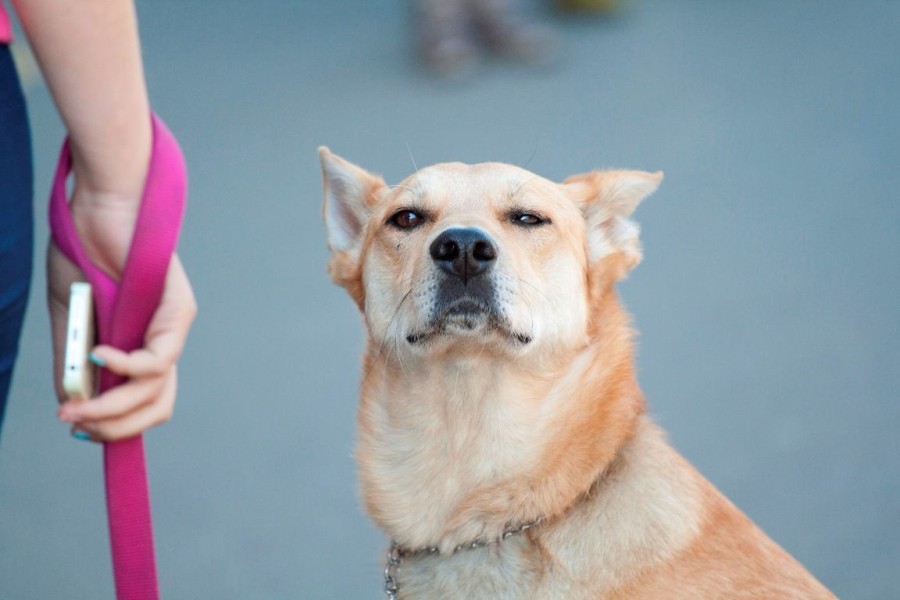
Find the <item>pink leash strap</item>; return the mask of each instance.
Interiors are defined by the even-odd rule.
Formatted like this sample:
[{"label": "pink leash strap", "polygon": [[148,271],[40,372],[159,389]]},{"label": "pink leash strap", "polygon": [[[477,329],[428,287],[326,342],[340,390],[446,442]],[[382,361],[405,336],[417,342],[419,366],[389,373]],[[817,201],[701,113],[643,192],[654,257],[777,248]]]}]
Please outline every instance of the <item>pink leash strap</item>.
[{"label": "pink leash strap", "polygon": [[[90,261],[79,239],[69,207],[65,183],[73,165],[68,139],[63,145],[50,197],[49,218],[52,238],[61,251],[83,271],[94,292],[99,342],[129,352],[143,347],[145,332],[162,296],[170,260],[176,246],[184,210],[186,190],[186,169],[182,153],[174,136],[155,114],[151,114],[153,138],[151,158],[134,233],[120,282],[114,280]],[[149,491],[142,435],[130,439],[104,444],[104,464],[108,517],[117,600],[156,600],[159,596],[155,561]],[[100,392],[125,382],[124,378],[102,369],[100,376]]]}]

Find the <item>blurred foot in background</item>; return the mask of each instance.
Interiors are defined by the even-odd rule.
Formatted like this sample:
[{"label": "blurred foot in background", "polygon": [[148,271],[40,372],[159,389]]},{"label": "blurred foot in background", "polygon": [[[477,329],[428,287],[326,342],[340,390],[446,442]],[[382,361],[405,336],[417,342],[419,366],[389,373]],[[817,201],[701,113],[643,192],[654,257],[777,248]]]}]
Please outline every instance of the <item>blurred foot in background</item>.
[{"label": "blurred foot in background", "polygon": [[443,75],[466,73],[472,70],[477,65],[479,51],[471,28],[470,14],[467,9],[468,0],[417,0],[415,17],[418,30],[418,41],[424,63],[430,70]]},{"label": "blurred foot in background", "polygon": [[416,17],[421,54],[426,66],[434,72],[443,75],[460,75],[472,71],[485,51],[498,56],[522,62],[541,64],[552,62],[554,51],[554,37],[548,29],[525,17],[516,0],[416,0]]},{"label": "blurred foot in background", "polygon": [[555,0],[556,7],[563,11],[570,12],[599,13],[613,13],[619,10],[626,2],[622,0]]}]

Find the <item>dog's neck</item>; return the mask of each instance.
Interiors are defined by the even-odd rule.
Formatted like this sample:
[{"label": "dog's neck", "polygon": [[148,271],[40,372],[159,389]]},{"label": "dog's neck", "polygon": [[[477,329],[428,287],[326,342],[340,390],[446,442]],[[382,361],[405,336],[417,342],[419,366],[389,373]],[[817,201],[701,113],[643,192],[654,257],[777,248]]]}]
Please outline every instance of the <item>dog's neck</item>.
[{"label": "dog's neck", "polygon": [[364,503],[370,515],[390,537],[407,547],[438,546],[443,552],[475,539],[488,540],[499,538],[505,529],[516,524],[557,517],[577,502],[608,466],[630,435],[644,404],[633,374],[631,335],[626,316],[612,291],[598,307],[589,344],[560,353],[551,361],[512,360],[487,353],[448,360],[411,362],[381,360],[369,349],[359,415],[360,442],[357,451]]}]

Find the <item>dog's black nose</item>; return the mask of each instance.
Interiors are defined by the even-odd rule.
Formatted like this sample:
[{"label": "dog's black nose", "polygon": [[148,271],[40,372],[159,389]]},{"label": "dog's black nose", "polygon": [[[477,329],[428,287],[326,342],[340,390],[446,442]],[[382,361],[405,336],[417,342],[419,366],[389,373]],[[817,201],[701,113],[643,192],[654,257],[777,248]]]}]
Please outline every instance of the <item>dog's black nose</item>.
[{"label": "dog's black nose", "polygon": [[456,228],[446,230],[437,237],[430,246],[430,254],[437,265],[446,272],[461,278],[465,284],[470,279],[487,272],[497,257],[497,248],[488,236],[483,232],[474,228]]}]

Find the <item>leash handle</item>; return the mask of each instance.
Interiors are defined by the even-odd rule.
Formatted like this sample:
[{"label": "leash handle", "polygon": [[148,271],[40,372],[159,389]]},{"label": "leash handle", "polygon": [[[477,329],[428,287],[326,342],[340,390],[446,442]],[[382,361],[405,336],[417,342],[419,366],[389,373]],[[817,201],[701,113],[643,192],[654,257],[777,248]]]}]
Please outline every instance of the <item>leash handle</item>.
[{"label": "leash handle", "polygon": [[[69,140],[63,144],[49,202],[49,217],[52,239],[64,254],[83,271],[94,292],[99,342],[129,352],[142,347],[147,327],[161,300],[170,260],[176,246],[183,216],[186,192],[186,169],[184,159],[175,137],[155,114],[151,114],[153,140],[150,162],[134,232],[121,279],[117,282],[91,262],[79,239],[69,207],[66,182],[73,165]],[[143,439],[140,435],[133,438],[104,444],[104,466],[108,519],[117,600],[157,600],[159,596],[155,561],[150,503]],[[101,393],[124,382],[126,378],[104,369],[99,376]]]}]

